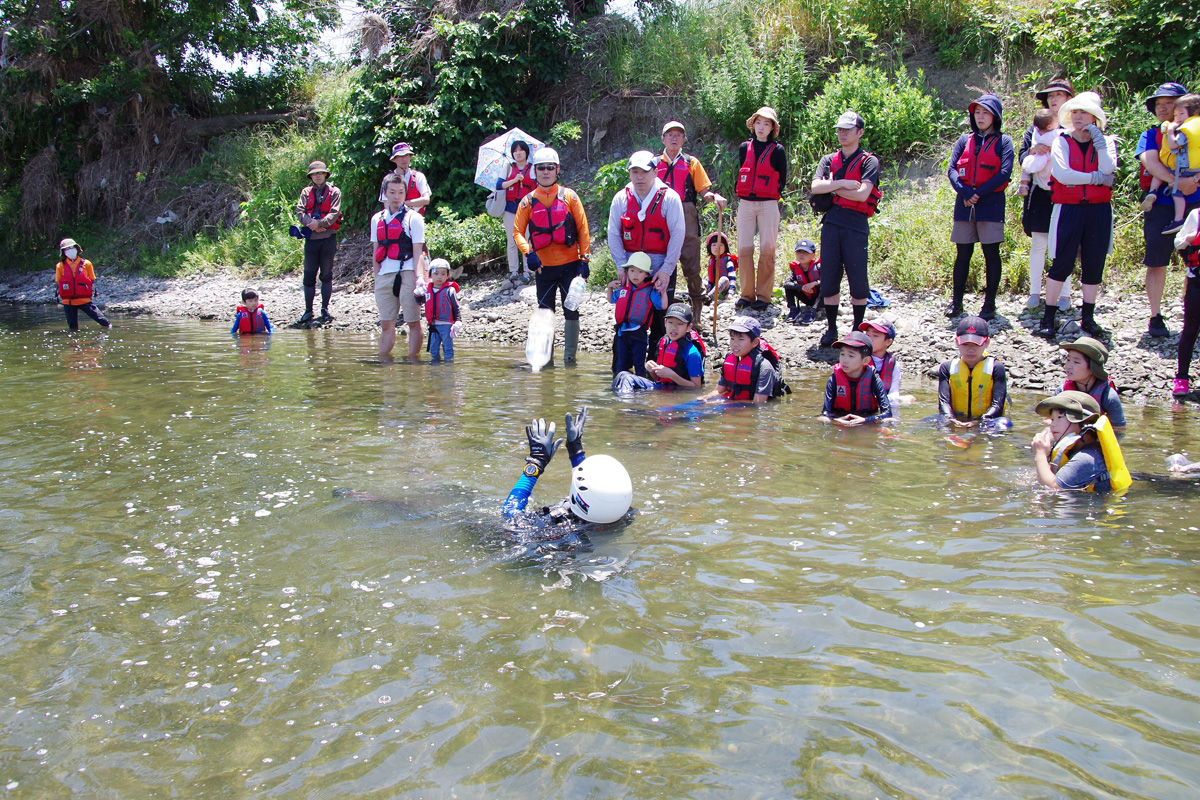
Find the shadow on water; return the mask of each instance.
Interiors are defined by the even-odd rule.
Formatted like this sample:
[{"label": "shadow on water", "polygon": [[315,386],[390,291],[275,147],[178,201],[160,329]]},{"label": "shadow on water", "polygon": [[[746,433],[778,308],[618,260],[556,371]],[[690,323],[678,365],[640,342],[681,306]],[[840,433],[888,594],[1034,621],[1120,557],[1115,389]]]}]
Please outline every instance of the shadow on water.
[{"label": "shadow on water", "polygon": [[[1192,481],[1141,480],[1123,496],[1057,495],[1034,488],[1027,444],[1038,428],[1033,396],[1016,396],[1013,432],[953,441],[919,420],[934,406],[929,390],[888,430],[841,430],[816,422],[826,373],[788,375],[795,394],[782,403],[695,415],[675,409],[688,395],[612,396],[606,357],[588,354],[576,369],[514,370],[521,353],[462,342],[453,364],[378,364],[372,337],[327,330],[281,331],[269,339],[231,340],[227,324],[122,318],[108,335],[63,335],[61,315],[0,311],[0,387],[11,398],[0,421],[0,669],[5,679],[0,764],[8,795],[19,798],[192,796],[381,797],[517,796],[943,798],[1186,798],[1200,793],[1200,627],[1195,582],[1200,522]],[[617,455],[634,477],[636,519],[569,552],[512,540],[497,513],[527,455],[522,427],[535,415],[554,420],[588,404],[587,452]],[[1169,452],[1200,452],[1193,411],[1131,408],[1124,453],[1132,468],[1153,476]],[[561,454],[540,479],[531,503],[554,504],[567,492],[569,467]],[[349,487],[383,501],[363,502],[334,488]]]}]

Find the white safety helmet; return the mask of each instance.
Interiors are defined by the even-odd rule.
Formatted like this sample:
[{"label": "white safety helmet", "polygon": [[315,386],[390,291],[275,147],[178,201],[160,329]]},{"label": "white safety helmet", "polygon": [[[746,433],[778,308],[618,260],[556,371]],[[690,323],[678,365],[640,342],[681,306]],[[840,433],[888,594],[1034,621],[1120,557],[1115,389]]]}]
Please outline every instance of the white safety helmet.
[{"label": "white safety helmet", "polygon": [[535,167],[541,164],[554,164],[556,167],[560,165],[558,153],[552,147],[544,146],[537,150],[530,160],[530,163]]},{"label": "white safety helmet", "polygon": [[585,521],[604,524],[617,521],[629,511],[633,499],[632,484],[628,473],[619,461],[609,455],[594,455],[587,458],[572,471],[569,504],[573,513]]}]

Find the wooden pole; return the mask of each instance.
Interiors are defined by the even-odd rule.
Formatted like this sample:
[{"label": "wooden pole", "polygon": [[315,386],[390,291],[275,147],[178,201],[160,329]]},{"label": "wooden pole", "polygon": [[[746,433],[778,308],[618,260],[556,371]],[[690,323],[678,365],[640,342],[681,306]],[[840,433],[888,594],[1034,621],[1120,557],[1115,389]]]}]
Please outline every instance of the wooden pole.
[{"label": "wooden pole", "polygon": [[[717,321],[720,298],[720,293],[718,287],[723,271],[719,255],[718,255],[714,276],[717,285],[714,286],[713,309],[713,329],[712,329],[714,340],[717,335]],[[718,209],[718,235],[717,240],[719,244],[723,240],[723,209]]]}]

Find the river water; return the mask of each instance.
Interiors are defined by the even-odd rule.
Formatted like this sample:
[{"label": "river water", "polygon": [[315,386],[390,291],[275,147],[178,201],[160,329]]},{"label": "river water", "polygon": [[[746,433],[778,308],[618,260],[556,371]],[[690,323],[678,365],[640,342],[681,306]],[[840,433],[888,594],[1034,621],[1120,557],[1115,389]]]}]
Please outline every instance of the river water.
[{"label": "river water", "polygon": [[[616,399],[607,392],[607,359],[587,354],[578,369],[533,373],[517,368],[522,352],[461,341],[454,365],[378,365],[369,336],[284,329],[270,341],[234,341],[224,324],[123,318],[107,336],[87,322],[71,335],[53,310],[0,309],[0,475],[0,797],[602,798],[1190,798],[1200,796],[1200,604],[1196,601],[1199,515],[1192,484],[1141,481],[1122,498],[1055,496],[1033,488],[1027,441],[1037,429],[1033,396],[1017,396],[1014,432],[954,447],[918,418],[932,412],[932,386],[913,384],[920,402],[892,432],[832,430],[816,421],[825,375],[791,376],[797,392],[784,402],[701,417],[645,412],[679,398]],[[556,418],[584,403],[591,407],[586,449],[618,456],[633,474],[638,515],[623,531],[595,536],[591,553],[509,561],[495,542],[498,507],[524,464],[523,424],[535,414]],[[1166,453],[1200,449],[1196,410],[1129,408],[1125,454],[1133,470],[1163,474]],[[567,459],[561,454],[541,480],[534,498],[549,504],[566,492]]]}]

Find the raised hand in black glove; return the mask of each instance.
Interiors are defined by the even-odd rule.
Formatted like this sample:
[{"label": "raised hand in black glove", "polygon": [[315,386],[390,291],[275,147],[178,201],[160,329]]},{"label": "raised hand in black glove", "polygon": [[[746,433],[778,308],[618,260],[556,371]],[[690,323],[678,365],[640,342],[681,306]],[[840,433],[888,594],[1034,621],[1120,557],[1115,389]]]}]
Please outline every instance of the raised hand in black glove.
[{"label": "raised hand in black glove", "polygon": [[588,409],[584,406],[574,418],[570,413],[565,414],[566,438],[566,446],[568,454],[573,463],[577,456],[582,456],[584,452],[582,442],[582,436],[588,413]]},{"label": "raised hand in black glove", "polygon": [[529,445],[529,455],[526,459],[527,463],[536,467],[538,473],[544,471],[558,448],[562,443],[563,439],[553,440],[556,429],[554,422],[547,425],[544,419],[535,419],[525,428]]}]

